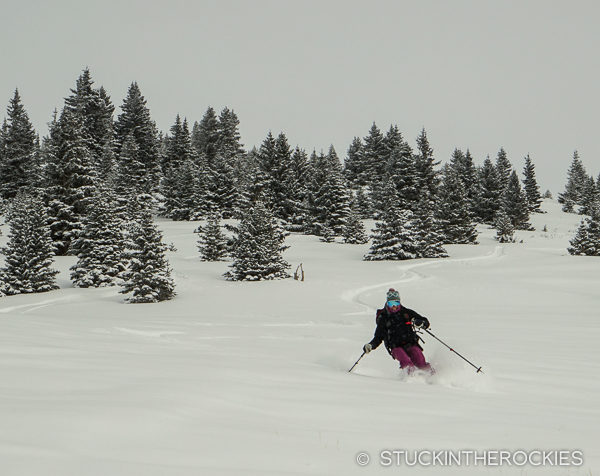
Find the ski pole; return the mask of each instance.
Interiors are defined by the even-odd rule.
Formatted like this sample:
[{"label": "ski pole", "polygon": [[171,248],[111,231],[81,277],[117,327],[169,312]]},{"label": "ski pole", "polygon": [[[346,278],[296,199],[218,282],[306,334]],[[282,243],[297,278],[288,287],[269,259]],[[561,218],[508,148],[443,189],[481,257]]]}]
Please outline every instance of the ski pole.
[{"label": "ski pole", "polygon": [[477,373],[483,373],[482,370],[481,366],[478,367],[452,348],[436,336],[433,333],[426,329],[423,330],[433,337],[445,346],[451,351],[458,355],[460,357],[476,369]]},{"label": "ski pole", "polygon": [[356,366],[366,353],[364,350],[362,354],[359,358],[355,363],[349,370],[348,372],[351,372],[354,368]]}]

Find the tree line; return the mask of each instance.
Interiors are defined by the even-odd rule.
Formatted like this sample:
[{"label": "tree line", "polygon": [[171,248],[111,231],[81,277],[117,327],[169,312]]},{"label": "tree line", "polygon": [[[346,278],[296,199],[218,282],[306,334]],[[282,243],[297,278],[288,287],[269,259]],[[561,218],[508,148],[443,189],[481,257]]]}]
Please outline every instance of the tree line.
[{"label": "tree line", "polygon": [[[280,257],[286,232],[314,234],[327,243],[339,237],[346,243],[365,243],[368,239],[362,220],[376,219],[371,248],[363,259],[373,260],[447,256],[444,245],[456,243],[477,243],[477,222],[497,227],[499,241],[511,241],[515,229],[531,229],[529,215],[540,211],[541,196],[532,159],[527,155],[521,180],[502,148],[494,159],[486,158],[482,166],[476,166],[469,150],[455,149],[449,162],[439,168],[425,130],[420,131],[414,149],[394,124],[384,134],[374,122],[364,138],[354,137],[342,162],[333,146],[325,152],[290,146],[285,133],[268,134],[260,146],[245,151],[239,133],[239,120],[234,111],[226,107],[218,114],[211,106],[192,126],[178,115],[167,134],[158,130],[137,82],[130,85],[118,116],[107,90],[95,86],[88,68],[83,71],[60,111],[54,111],[47,136],[38,138],[17,90],[10,101],[0,133],[0,193],[12,231],[6,251],[0,293],[11,294],[54,287],[52,272],[45,273],[44,284],[33,284],[19,274],[9,257],[25,253],[17,235],[36,236],[42,264],[53,254],[78,256],[70,279],[79,287],[121,284],[132,302],[147,302],[171,298],[175,291],[159,230],[152,223],[153,213],[174,220],[212,219],[212,232],[220,231],[219,219],[240,219],[239,227],[230,229],[236,238],[216,239],[203,231],[203,240],[220,244],[233,259],[232,270],[225,275],[229,279],[267,279],[286,275],[287,264]],[[591,181],[577,170],[570,172],[566,192],[559,197],[567,211],[597,209],[597,182],[591,202]],[[249,242],[259,243],[272,240],[271,253],[261,258],[265,271],[250,277],[244,272],[258,252]],[[24,218],[22,210],[36,210],[37,219]],[[251,238],[248,230],[261,230],[261,239]],[[247,220],[263,220],[259,225]],[[269,261],[280,263],[270,268]]]}]

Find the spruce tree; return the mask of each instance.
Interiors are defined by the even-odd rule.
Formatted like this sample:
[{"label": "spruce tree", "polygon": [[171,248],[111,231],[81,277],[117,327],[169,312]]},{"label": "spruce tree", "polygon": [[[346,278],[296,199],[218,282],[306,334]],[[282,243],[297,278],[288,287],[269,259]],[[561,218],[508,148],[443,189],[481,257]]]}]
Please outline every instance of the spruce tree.
[{"label": "spruce tree", "polygon": [[363,224],[358,213],[351,209],[350,210],[344,225],[342,234],[344,243],[351,244],[364,244],[368,242],[368,237]]},{"label": "spruce tree", "polygon": [[558,202],[563,205],[562,209],[566,212],[575,212],[574,207],[581,204],[581,197],[587,181],[587,173],[583,164],[579,157],[578,151],[574,151],[573,158],[569,170],[568,169],[567,183],[565,187],[565,191],[558,196]]},{"label": "spruce tree", "polygon": [[515,241],[514,236],[514,228],[510,218],[502,208],[496,215],[495,222],[494,224],[497,230],[497,233],[495,239],[502,243],[512,243]]},{"label": "spruce tree", "polygon": [[513,171],[510,177],[509,182],[503,196],[503,210],[509,218],[513,227],[518,230],[532,230],[533,228],[529,222],[529,211],[527,197],[522,189],[517,175],[515,171]]},{"label": "spruce tree", "polygon": [[593,215],[599,209],[600,205],[600,192],[594,179],[593,176],[589,176],[586,181],[581,193],[579,214],[586,215]]},{"label": "spruce tree", "polygon": [[2,249],[4,256],[5,265],[1,272],[4,288],[2,292],[9,295],[24,293],[35,293],[59,289],[54,278],[59,272],[51,268],[53,262],[54,250],[48,226],[48,217],[42,201],[36,197],[19,194],[14,199],[7,216],[10,227],[7,246]]},{"label": "spruce tree", "polygon": [[512,171],[513,171],[511,162],[508,158],[505,150],[501,147],[497,155],[496,162],[496,169],[502,192],[503,194],[508,184]]},{"label": "spruce tree", "polygon": [[171,275],[171,270],[167,259],[165,255],[166,247],[162,241],[162,234],[153,223],[151,213],[146,210],[141,210],[138,220],[131,228],[131,248],[128,253],[129,263],[128,267],[124,274],[123,288],[120,292],[124,294],[132,294],[125,300],[130,303],[152,303],[172,299],[175,295],[175,285]]},{"label": "spruce tree", "polygon": [[463,183],[457,175],[455,170],[449,166],[444,169],[443,181],[438,194],[439,200],[435,216],[440,225],[440,231],[444,234],[446,244],[477,244],[477,232],[475,224],[473,220]]},{"label": "spruce tree", "polygon": [[219,214],[213,214],[208,218],[206,226],[199,228],[198,249],[200,253],[202,261],[221,261],[226,257],[228,252],[227,247],[227,238],[221,229]]},{"label": "spruce tree", "polygon": [[[381,219],[376,224],[371,237],[373,241],[370,250],[363,258],[367,261],[390,260],[400,260],[413,259],[419,257],[418,236],[415,232],[414,225],[412,221],[412,212],[401,209],[397,200],[391,198],[388,203],[386,208],[383,213]],[[385,186],[385,190],[390,197],[395,197],[395,187],[389,180]]]},{"label": "spruce tree", "polygon": [[127,265],[124,253],[125,245],[121,218],[116,212],[116,201],[109,189],[101,189],[93,199],[88,213],[83,222],[82,230],[72,244],[72,248],[79,261],[71,267],[71,279],[76,287],[96,287],[116,285]]},{"label": "spruce tree", "polygon": [[145,193],[151,193],[157,189],[160,172],[158,135],[145,99],[137,83],[133,82],[130,86],[121,108],[122,112],[118,117],[115,123],[115,130],[117,153],[119,155],[124,144],[131,133],[138,148],[138,160],[141,165],[141,175],[143,179],[142,187]]},{"label": "spruce tree", "polygon": [[[387,170],[386,174],[389,180],[393,182],[396,188],[396,194],[399,200],[399,204],[402,209],[415,210],[419,199],[419,194],[420,180],[411,148],[407,143],[402,141],[390,154],[387,165]],[[387,205],[380,200],[386,201],[388,197],[384,194],[378,197],[379,203],[376,205],[379,210],[384,210]]]},{"label": "spruce tree", "polygon": [[523,173],[524,177],[523,184],[528,203],[529,211],[533,213],[541,213],[540,206],[542,199],[536,179],[535,174],[535,167],[528,153],[525,159],[525,164]]},{"label": "spruce tree", "polygon": [[7,108],[7,118],[0,133],[1,150],[0,157],[0,196],[6,199],[15,197],[18,192],[32,185],[32,177],[36,151],[36,135],[21,100],[18,90],[16,90]]},{"label": "spruce tree", "polygon": [[368,134],[364,139],[362,151],[362,158],[364,165],[362,172],[358,177],[358,183],[365,183],[369,185],[373,188],[384,180],[384,174],[389,155],[389,152],[383,135],[374,122]]},{"label": "spruce tree", "polygon": [[347,157],[344,164],[344,175],[347,181],[354,187],[359,187],[367,185],[367,174],[365,170],[364,171],[365,165],[363,158],[363,147],[361,139],[355,136],[347,151]]},{"label": "spruce tree", "polygon": [[428,188],[422,189],[421,197],[415,212],[414,220],[416,232],[418,239],[418,256],[425,258],[441,258],[448,257],[448,253],[444,247],[445,237],[441,230],[440,222],[435,218],[435,202],[429,195]]},{"label": "spruce tree", "polygon": [[600,213],[596,213],[589,217],[585,218],[581,223],[576,234],[570,242],[570,246],[567,250],[571,255],[600,256]]},{"label": "spruce tree", "polygon": [[434,198],[437,192],[439,185],[439,180],[438,175],[435,170],[435,167],[441,163],[438,161],[436,162],[434,158],[434,152],[430,145],[425,129],[423,128],[417,139],[417,148],[415,156],[415,165],[417,173],[420,190],[426,190],[429,197]]},{"label": "spruce tree", "polygon": [[284,245],[285,239],[285,233],[277,222],[272,212],[261,202],[257,202],[254,206],[245,213],[235,231],[232,254],[233,262],[230,266],[231,270],[224,275],[227,279],[237,281],[251,281],[281,279],[290,277],[288,270],[291,266],[283,259],[282,252],[288,248]]},{"label": "spruce tree", "polygon": [[493,224],[497,213],[502,208],[502,194],[500,181],[497,174],[497,170],[491,161],[488,156],[484,162],[478,173],[479,177],[479,183],[480,195],[474,210],[475,214],[480,221],[487,224]]}]

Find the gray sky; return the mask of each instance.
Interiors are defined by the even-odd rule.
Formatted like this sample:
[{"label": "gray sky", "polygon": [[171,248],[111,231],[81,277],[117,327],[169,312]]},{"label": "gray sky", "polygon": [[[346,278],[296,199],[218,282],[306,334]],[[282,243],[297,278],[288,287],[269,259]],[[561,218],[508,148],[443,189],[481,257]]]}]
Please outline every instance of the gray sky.
[{"label": "gray sky", "polygon": [[105,86],[116,106],[120,106],[130,83],[137,80],[160,130],[167,131],[178,112],[192,122],[200,119],[209,104],[219,112],[225,105],[235,110],[241,121],[240,131],[246,148],[260,144],[269,130],[286,133],[291,145],[325,150],[332,142],[342,159],[354,135],[364,137],[374,120],[383,131],[396,123],[412,147],[421,128],[425,126],[438,160],[448,161],[454,147],[469,148],[478,164],[503,146],[521,175],[524,154],[531,154],[542,190],[562,191],[574,148],[578,150],[588,172],[596,176],[600,170],[597,114],[600,109],[599,3],[595,1],[489,1],[485,0],[411,1],[224,1],[84,1],[24,1],[0,0],[1,28],[0,118],[17,86],[33,124],[43,136],[53,109],[60,106],[83,68],[88,66],[97,86]]}]

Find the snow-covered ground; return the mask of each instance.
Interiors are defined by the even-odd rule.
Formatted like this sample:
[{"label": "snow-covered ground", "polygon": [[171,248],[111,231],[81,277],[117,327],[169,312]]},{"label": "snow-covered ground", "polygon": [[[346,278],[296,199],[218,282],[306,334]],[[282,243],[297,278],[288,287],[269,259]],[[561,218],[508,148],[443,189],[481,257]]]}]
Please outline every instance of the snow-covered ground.
[{"label": "snow-covered ground", "polygon": [[[563,214],[555,201],[544,202],[546,213],[532,217],[536,232],[517,232],[523,243],[499,245],[493,239],[494,231],[481,226],[480,245],[449,246],[450,259],[395,262],[365,262],[360,259],[369,245],[326,244],[311,236],[290,235],[286,259],[295,267],[302,261],[307,280],[248,283],[226,282],[221,276],[228,263],[202,263],[196,249],[195,223],[159,221],[167,243],[173,242],[178,251],[168,253],[179,293],[175,300],[158,304],[126,304],[116,288],[72,289],[67,271],[74,258],[58,258],[60,291],[0,298],[0,476],[301,475],[402,474],[597,474],[600,470],[600,278],[598,257],[570,257],[565,250],[579,223],[579,216]],[[382,346],[362,359],[352,374],[347,372],[374,333],[374,312],[391,286],[400,290],[404,304],[429,317],[434,333],[485,370],[481,375],[432,338],[425,335],[424,353],[438,370],[434,377],[405,379]],[[583,466],[409,466],[380,458],[383,450],[464,450],[583,451]],[[370,454],[370,463],[364,468],[355,461],[361,451]]]}]

